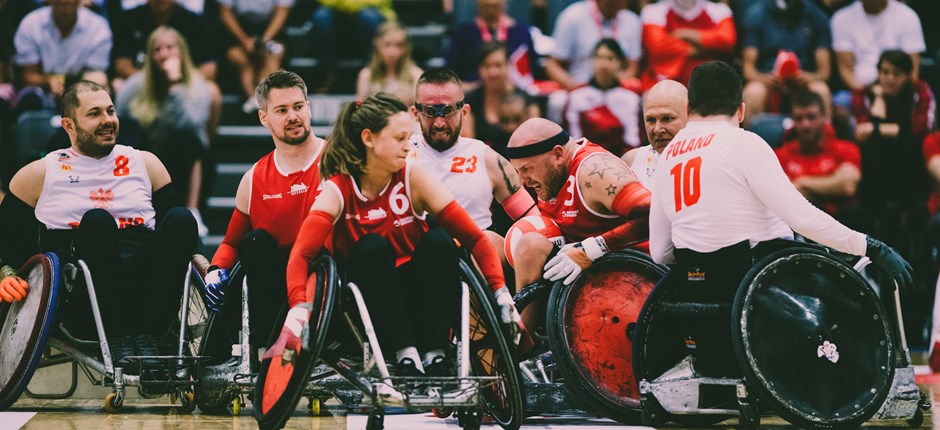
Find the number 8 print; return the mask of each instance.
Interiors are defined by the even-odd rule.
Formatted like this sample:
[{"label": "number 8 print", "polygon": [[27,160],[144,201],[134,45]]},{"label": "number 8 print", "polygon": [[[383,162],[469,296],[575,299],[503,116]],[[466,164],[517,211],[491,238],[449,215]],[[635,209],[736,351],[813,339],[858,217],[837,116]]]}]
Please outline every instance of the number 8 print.
[{"label": "number 8 print", "polygon": [[124,155],[119,155],[115,160],[115,168],[113,172],[114,176],[118,177],[127,176],[129,173],[129,169],[127,166],[130,160]]}]

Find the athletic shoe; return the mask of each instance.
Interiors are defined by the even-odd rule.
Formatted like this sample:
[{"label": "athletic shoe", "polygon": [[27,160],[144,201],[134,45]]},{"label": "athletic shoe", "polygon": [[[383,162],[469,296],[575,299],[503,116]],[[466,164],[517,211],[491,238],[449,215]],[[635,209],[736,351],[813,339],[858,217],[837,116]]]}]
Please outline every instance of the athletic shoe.
[{"label": "athletic shoe", "polygon": [[137,355],[135,351],[133,339],[129,335],[109,339],[108,344],[112,360],[113,366],[123,368],[123,373],[131,375],[135,375],[139,373],[138,363],[127,359],[127,357]]},{"label": "athletic shoe", "polygon": [[437,377],[454,377],[456,373],[454,368],[444,356],[438,356],[433,358],[431,362],[425,366],[425,372],[428,376]]},{"label": "athletic shoe", "polygon": [[[136,354],[139,356],[159,356],[160,354],[157,341],[155,337],[151,335],[138,335],[133,337],[133,342]],[[160,360],[146,359],[142,363],[145,368],[152,368],[160,365]]]},{"label": "athletic shoe", "polygon": [[424,376],[425,374],[418,369],[415,362],[410,358],[404,358],[397,364],[396,369],[395,376],[400,377],[413,377]]}]

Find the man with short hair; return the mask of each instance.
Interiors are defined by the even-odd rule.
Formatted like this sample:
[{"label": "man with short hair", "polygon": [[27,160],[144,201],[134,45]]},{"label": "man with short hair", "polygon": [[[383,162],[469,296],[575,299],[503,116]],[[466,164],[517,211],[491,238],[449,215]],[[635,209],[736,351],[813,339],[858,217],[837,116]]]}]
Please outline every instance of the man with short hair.
[{"label": "man with short hair", "polygon": [[845,215],[843,209],[855,202],[856,191],[861,178],[861,154],[859,148],[853,143],[836,138],[829,124],[829,118],[826,114],[825,103],[818,94],[811,92],[801,92],[794,97],[791,116],[793,120],[793,139],[775,150],[782,168],[798,191],[811,202],[837,219],[845,220],[839,215]]},{"label": "man with short hair", "polygon": [[621,158],[633,171],[642,185],[649,188],[651,179],[656,169],[657,162],[662,151],[679,131],[684,128],[688,120],[687,114],[688,100],[687,90],[685,86],[678,82],[666,79],[657,83],[643,96],[643,118],[648,139],[649,145],[633,149],[626,153]]},{"label": "man with short hair", "polygon": [[[10,192],[0,203],[0,236],[11,245],[0,248],[0,258],[14,266],[22,264],[28,256],[36,252],[35,243],[43,252],[52,251],[65,260],[83,259],[92,271],[98,304],[115,363],[129,373],[137,373],[136,365],[127,356],[158,356],[157,337],[164,335],[177,319],[184,275],[197,241],[196,223],[191,213],[181,206],[170,182],[171,178],[157,156],[116,143],[120,125],[111,98],[101,86],[89,81],[79,81],[63,94],[62,126],[71,141],[70,148],[53,152],[21,169],[9,183]],[[86,289],[70,291],[58,314],[71,334],[87,339],[95,339],[97,334]],[[37,237],[36,220],[42,225]]]},{"label": "man with short hair", "polygon": [[499,203],[512,221],[537,211],[532,197],[521,187],[517,173],[505,158],[481,141],[459,136],[464,118],[470,114],[471,107],[464,103],[464,93],[461,80],[452,70],[444,68],[433,68],[424,72],[416,83],[415,105],[410,110],[420,126],[421,134],[412,135],[413,150],[408,160],[437,175],[475,222],[488,235],[505,263],[504,238],[494,230],[493,215],[490,208],[494,201]]},{"label": "man with short hair", "polygon": [[561,280],[567,285],[596,260],[607,253],[631,247],[646,251],[648,232],[648,214],[650,194],[639,182],[628,166],[611,153],[585,139],[574,140],[557,124],[542,118],[533,118],[523,123],[512,135],[506,153],[526,187],[536,192],[540,214],[554,220],[568,244],[559,250],[546,238],[537,232],[526,233],[520,239],[513,254],[516,270],[516,284],[518,289],[543,279],[551,281]]},{"label": "man with short hair", "polygon": [[[689,88],[689,122],[664,150],[652,180],[653,200],[650,209],[650,251],[655,262],[662,264],[678,264],[662,282],[685,282],[684,273],[689,273],[689,282],[703,282],[714,287],[714,297],[730,300],[742,278],[751,265],[751,248],[763,242],[781,238],[793,238],[793,230],[814,241],[854,255],[866,255],[903,288],[911,284],[912,268],[897,252],[878,240],[847,228],[808,202],[790,182],[769,145],[758,136],[739,127],[744,115],[741,78],[731,65],[723,62],[709,62],[698,66],[692,73]],[[699,267],[702,261],[721,262],[710,267]],[[709,273],[709,277],[692,278],[693,274]]]},{"label": "man with short hair", "polygon": [[251,326],[250,341],[255,348],[265,346],[281,309],[287,301],[285,285],[287,260],[301,225],[320,190],[319,161],[326,142],[311,132],[311,112],[305,83],[298,74],[280,69],[269,75],[257,86],[255,94],[259,105],[258,118],[271,134],[275,149],[253,165],[243,176],[236,193],[236,204],[224,239],[213,257],[206,278],[205,304],[213,311],[220,313],[223,330],[215,333],[228,335],[227,339],[217,335],[209,337],[210,355],[227,357],[241,327],[241,282],[227,282],[234,263],[240,259],[243,272],[248,278]]}]

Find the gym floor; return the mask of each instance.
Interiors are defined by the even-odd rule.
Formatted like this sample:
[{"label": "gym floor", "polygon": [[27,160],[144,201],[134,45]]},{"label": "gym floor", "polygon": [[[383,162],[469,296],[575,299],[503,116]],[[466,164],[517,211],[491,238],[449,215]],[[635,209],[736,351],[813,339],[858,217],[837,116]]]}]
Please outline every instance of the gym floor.
[{"label": "gym floor", "polygon": [[[23,429],[109,430],[114,429],[230,429],[237,430],[258,428],[249,407],[239,417],[203,415],[197,411],[191,414],[180,413],[176,406],[129,399],[120,413],[110,414],[104,411],[102,400],[39,400],[24,396],[8,411],[0,413],[0,430]],[[339,430],[365,430],[367,415],[348,413],[338,405],[328,401],[324,416],[312,417],[306,412],[307,400],[302,400],[296,412],[286,425],[286,429]],[[557,416],[538,416],[527,419],[523,428],[540,429],[563,429],[646,428],[642,427],[627,427],[609,420],[586,416],[561,415]],[[459,429],[455,418],[440,419],[428,414],[390,414],[385,416],[385,429],[395,430]],[[925,366],[918,366],[918,384],[931,397],[934,407],[926,413],[923,428],[940,428],[940,420],[935,427],[932,415],[940,411],[940,374],[928,374]],[[794,428],[779,417],[763,416],[761,428]],[[909,428],[905,422],[868,423],[867,427]],[[711,428],[719,429],[735,428],[738,420],[731,419]],[[484,422],[483,429],[499,429],[497,425]],[[669,424],[668,428],[682,428]]]}]

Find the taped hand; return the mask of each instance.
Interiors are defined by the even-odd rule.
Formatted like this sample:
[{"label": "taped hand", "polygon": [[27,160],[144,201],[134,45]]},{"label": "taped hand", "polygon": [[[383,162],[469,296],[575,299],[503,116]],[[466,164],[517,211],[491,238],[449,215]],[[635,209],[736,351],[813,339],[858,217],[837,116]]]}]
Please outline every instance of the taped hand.
[{"label": "taped hand", "polygon": [[312,309],[312,303],[306,302],[292,307],[287,314],[284,325],[277,340],[263,355],[262,360],[272,358],[277,356],[281,356],[283,362],[292,362],[308,344],[309,334],[309,320]]},{"label": "taped hand", "polygon": [[26,297],[28,289],[28,285],[26,281],[18,276],[12,267],[5,265],[0,268],[0,300],[10,302],[22,300]]},{"label": "taped hand", "polygon": [[518,345],[521,338],[522,330],[521,317],[515,307],[514,301],[507,287],[503,286],[496,291],[494,293],[499,309],[502,322],[510,326],[510,333],[514,345]]}]

